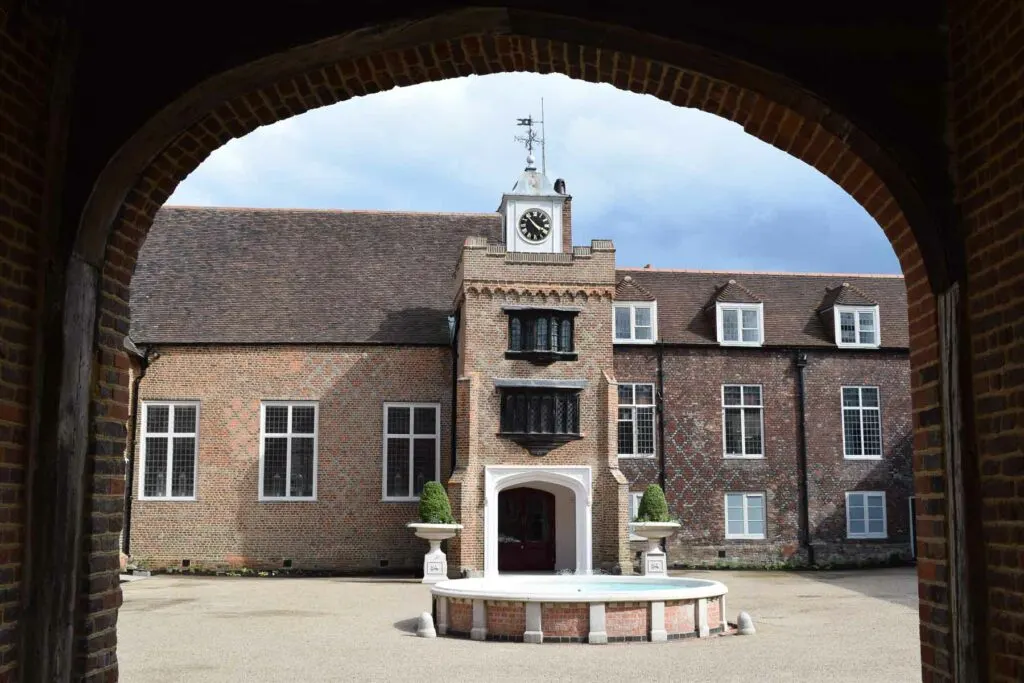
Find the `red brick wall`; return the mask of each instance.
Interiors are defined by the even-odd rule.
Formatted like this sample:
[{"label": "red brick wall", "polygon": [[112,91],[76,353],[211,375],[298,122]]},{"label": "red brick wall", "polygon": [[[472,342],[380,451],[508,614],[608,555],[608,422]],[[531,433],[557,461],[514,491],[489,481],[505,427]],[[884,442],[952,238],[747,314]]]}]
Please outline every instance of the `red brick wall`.
[{"label": "red brick wall", "polygon": [[695,610],[695,603],[691,602],[666,602],[665,607],[665,627],[666,631],[669,635],[676,634],[685,634],[694,633],[696,629]]},{"label": "red brick wall", "polygon": [[487,601],[486,606],[486,612],[487,632],[488,636],[511,636],[522,637],[526,629],[525,608],[525,602]]},{"label": "red brick wall", "polygon": [[49,121],[49,99],[54,55],[51,49],[55,32],[50,24],[25,9],[15,26],[7,23],[4,11],[0,9],[0,43],[4,57],[0,61],[0,245],[0,429],[0,681],[17,679],[19,604],[22,592],[27,453],[32,395],[34,350],[38,300],[45,276],[36,267],[47,180],[46,158]]},{"label": "red brick wall", "polygon": [[714,629],[723,625],[722,621],[721,606],[721,598],[715,598],[713,599],[708,599],[707,605],[708,619],[708,625],[710,629]]},{"label": "red brick wall", "polygon": [[472,600],[453,599],[448,599],[448,630],[463,634],[470,634],[472,627]]},{"label": "red brick wall", "polygon": [[545,638],[550,637],[573,637],[586,638],[589,633],[589,603],[543,603],[541,609],[541,623]]},{"label": "red brick wall", "polygon": [[956,197],[963,220],[969,285],[967,296],[973,366],[974,405],[983,500],[967,502],[981,507],[988,564],[989,647],[991,652],[991,681],[1024,681],[1024,556],[1019,552],[1024,541],[1024,454],[1024,281],[1020,278],[1024,268],[1024,79],[1020,47],[1024,39],[1024,7],[1020,2],[986,3],[950,2],[950,58],[951,62],[950,119]]},{"label": "red brick wall", "polygon": [[[664,349],[664,402],[666,473],[666,493],[672,511],[682,521],[682,528],[668,543],[671,563],[712,564],[720,562],[719,551],[726,551],[725,561],[742,564],[807,561],[799,547],[799,512],[797,376],[793,351],[673,347]],[[819,562],[886,559],[893,551],[909,556],[908,497],[912,489],[909,365],[906,352],[866,352],[818,351],[807,354],[807,417],[812,535]],[[857,461],[843,459],[839,387],[846,383],[879,386],[882,399],[883,460]],[[726,383],[762,384],[765,459],[749,460],[723,458],[722,387]],[[889,542],[846,540],[844,492],[850,490],[887,490]],[[766,541],[725,540],[724,497],[725,492],[767,492]],[[656,350],[617,346],[614,363],[617,381],[657,383]],[[641,459],[620,459],[620,467],[631,480],[630,490],[640,492],[649,484],[658,482],[658,457]]]},{"label": "red brick wall", "polygon": [[649,624],[648,603],[605,603],[605,618],[606,632],[609,638],[624,637],[648,636]]},{"label": "red brick wall", "polygon": [[[385,559],[390,567],[420,568],[428,544],[414,537],[404,524],[417,520],[417,503],[381,502],[383,405],[385,401],[437,402],[441,413],[440,466],[443,480],[450,469],[450,350],[446,348],[312,347],[163,347],[140,385],[140,400],[199,400],[200,406],[196,502],[138,500],[140,465],[135,468],[130,549],[133,560],[146,567],[178,566],[183,558],[195,566],[282,567],[282,559],[292,559],[293,567],[339,570],[376,570]],[[319,401],[317,501],[258,502],[259,441],[261,400],[315,400]]]}]

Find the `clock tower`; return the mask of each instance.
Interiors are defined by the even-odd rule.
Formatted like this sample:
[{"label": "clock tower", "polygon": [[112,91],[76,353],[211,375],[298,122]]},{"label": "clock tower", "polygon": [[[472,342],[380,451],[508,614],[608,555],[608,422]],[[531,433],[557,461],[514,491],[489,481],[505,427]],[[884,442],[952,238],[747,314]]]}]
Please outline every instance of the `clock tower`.
[{"label": "clock tower", "polygon": [[503,220],[503,232],[506,250],[512,252],[560,253],[563,249],[563,207],[569,195],[558,192],[542,171],[538,171],[534,164],[534,156],[529,154],[525,168],[511,191],[504,194],[498,210]]}]

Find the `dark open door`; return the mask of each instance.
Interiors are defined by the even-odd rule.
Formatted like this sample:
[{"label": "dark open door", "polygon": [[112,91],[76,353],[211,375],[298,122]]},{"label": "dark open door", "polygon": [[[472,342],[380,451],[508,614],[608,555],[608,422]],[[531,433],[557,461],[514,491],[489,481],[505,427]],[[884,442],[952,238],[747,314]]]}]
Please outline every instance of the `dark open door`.
[{"label": "dark open door", "polygon": [[507,490],[499,493],[498,510],[498,571],[553,571],[555,564],[555,499],[552,493],[524,487]]}]

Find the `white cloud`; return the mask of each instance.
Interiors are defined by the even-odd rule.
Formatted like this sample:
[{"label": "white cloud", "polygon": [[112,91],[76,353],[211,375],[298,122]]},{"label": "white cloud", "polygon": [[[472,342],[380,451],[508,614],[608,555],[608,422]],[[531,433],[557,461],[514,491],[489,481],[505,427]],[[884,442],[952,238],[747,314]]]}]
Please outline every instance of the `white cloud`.
[{"label": "white cloud", "polygon": [[[574,223],[583,232],[636,237],[650,223],[696,226],[728,219],[744,230],[796,212],[827,216],[834,232],[878,231],[866,239],[879,244],[874,261],[893,271],[896,261],[876,225],[839,187],[807,165],[746,134],[739,125],[693,109],[682,109],[656,99],[556,75],[511,74],[455,79],[393,90],[327,107],[263,128],[214,152],[176,191],[169,203],[477,211],[493,211],[522,168],[525,152],[512,138],[522,132],[514,120],[530,113],[539,118],[540,97],[545,97],[548,176],[565,178],[574,199]],[[587,226],[586,222],[619,215],[604,225]]]}]

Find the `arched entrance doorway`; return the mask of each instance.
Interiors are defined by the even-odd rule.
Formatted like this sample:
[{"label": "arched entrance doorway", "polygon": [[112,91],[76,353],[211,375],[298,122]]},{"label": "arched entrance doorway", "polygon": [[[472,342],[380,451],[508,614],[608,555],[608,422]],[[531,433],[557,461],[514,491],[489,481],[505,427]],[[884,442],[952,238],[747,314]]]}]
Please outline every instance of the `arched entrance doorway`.
[{"label": "arched entrance doorway", "polygon": [[541,572],[554,570],[556,566],[556,532],[558,521],[555,495],[550,492],[523,486],[502,491],[498,498],[498,572],[528,571]]}]

